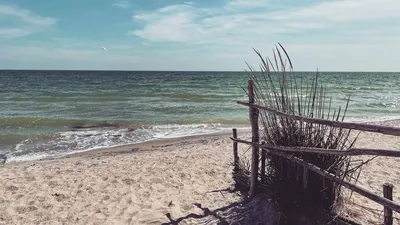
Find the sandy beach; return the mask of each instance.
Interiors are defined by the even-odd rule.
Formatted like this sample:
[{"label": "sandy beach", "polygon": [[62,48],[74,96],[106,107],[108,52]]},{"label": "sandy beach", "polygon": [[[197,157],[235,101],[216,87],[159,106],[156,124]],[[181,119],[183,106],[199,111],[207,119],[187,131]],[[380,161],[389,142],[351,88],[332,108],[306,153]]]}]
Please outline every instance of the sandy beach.
[{"label": "sandy beach", "polygon": [[[232,155],[231,144],[227,136],[215,136],[188,138],[152,142],[131,146],[127,146],[84,153],[67,158],[61,159],[9,164],[0,167],[1,182],[0,187],[0,224],[158,224],[171,222],[165,214],[170,213],[172,219],[177,219],[192,213],[203,215],[203,211],[193,204],[198,203],[212,210],[239,201],[240,197],[235,194],[215,192],[216,190],[229,188],[232,184],[231,175],[230,159]],[[200,220],[194,221],[189,219],[182,222],[184,224],[198,224]]]},{"label": "sandy beach", "polygon": [[[241,195],[220,190],[229,189],[233,184],[231,173],[232,145],[228,134],[162,140],[139,144],[93,151],[72,155],[66,158],[5,164],[0,166],[0,224],[156,224],[202,224],[233,223],[232,210],[240,208]],[[383,183],[388,182],[394,185],[394,201],[400,202],[400,159],[378,157],[364,167],[358,184],[381,195]],[[382,207],[357,194],[353,194],[351,200],[346,203],[343,215],[362,224],[382,224],[381,212],[373,213],[365,208],[382,211]],[[364,147],[400,150],[400,138],[368,133],[361,133],[357,146]],[[267,224],[272,212],[265,208],[264,211],[251,217],[256,221],[258,215]],[[382,122],[382,124],[400,127],[400,121]],[[250,133],[240,130],[240,138],[250,139]],[[242,153],[249,147],[239,144],[240,152]],[[369,157],[357,157],[364,160]],[[395,225],[400,222],[395,220]]]},{"label": "sandy beach", "polygon": [[[358,185],[379,195],[383,196],[383,183],[389,183],[394,185],[393,192],[393,201],[400,204],[400,158],[384,157],[377,157],[363,167],[359,179]],[[350,202],[346,202],[344,214],[348,215],[352,219],[363,224],[383,224],[383,207],[380,205],[356,193],[353,193]],[[356,147],[365,148],[385,149],[400,150],[400,137],[379,134],[367,132],[362,132],[357,141]],[[400,121],[387,121],[383,122],[375,123],[374,124],[386,126],[400,127]],[[394,224],[400,224],[400,214],[394,212]],[[360,157],[353,157],[353,160],[367,160],[372,158],[368,156],[364,156]]]}]

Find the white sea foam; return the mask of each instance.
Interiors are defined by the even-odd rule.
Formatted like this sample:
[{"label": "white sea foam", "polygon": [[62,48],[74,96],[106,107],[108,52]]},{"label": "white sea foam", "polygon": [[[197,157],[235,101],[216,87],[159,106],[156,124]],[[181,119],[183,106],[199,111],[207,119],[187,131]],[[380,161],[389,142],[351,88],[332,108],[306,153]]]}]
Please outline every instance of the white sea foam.
[{"label": "white sea foam", "polygon": [[13,151],[9,153],[8,162],[27,161],[64,156],[70,154],[108,147],[121,146],[131,144],[135,144],[153,140],[210,134],[222,132],[227,132],[231,129],[228,125],[214,124],[193,124],[183,125],[172,124],[168,125],[157,125],[149,127],[144,127],[135,130],[123,129],[96,128],[92,129],[85,129],[62,132],[57,134],[54,139],[41,141],[28,139],[18,144]]},{"label": "white sea foam", "polygon": [[[189,136],[204,135],[223,132],[228,133],[233,126],[216,123],[214,124],[192,124],[180,125],[176,124],[162,125],[156,125],[148,127],[143,127],[133,130],[126,128],[107,128],[102,127],[81,129],[57,133],[53,138],[47,138],[44,140],[32,139],[28,139],[18,143],[12,151],[8,153],[8,158],[7,162],[28,161],[37,160],[47,158],[55,158],[71,154],[92,150],[109,147],[121,146],[131,144],[135,144],[154,140],[184,137]],[[344,121],[351,122],[376,122],[400,119],[400,116],[385,116],[383,117],[347,117]],[[241,126],[236,125],[234,126],[240,128]]]}]

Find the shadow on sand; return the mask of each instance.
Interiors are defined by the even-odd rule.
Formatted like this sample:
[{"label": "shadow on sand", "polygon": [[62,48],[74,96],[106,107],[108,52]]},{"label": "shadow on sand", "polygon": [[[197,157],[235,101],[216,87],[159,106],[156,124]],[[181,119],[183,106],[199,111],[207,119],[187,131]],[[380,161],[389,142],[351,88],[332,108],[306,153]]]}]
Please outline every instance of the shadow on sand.
[{"label": "shadow on sand", "polygon": [[173,219],[169,213],[165,214],[169,221],[168,223],[163,223],[163,225],[196,224],[240,225],[245,225],[249,224],[260,225],[280,225],[284,224],[297,225],[360,225],[360,224],[342,218],[316,213],[315,217],[311,219],[309,218],[304,218],[290,219],[289,223],[283,219],[283,215],[280,216],[272,206],[272,202],[265,196],[260,195],[252,199],[246,199],[242,201],[233,203],[229,205],[213,210],[203,206],[199,203],[193,204],[204,212],[200,215],[193,213],[187,215],[179,218]]},{"label": "shadow on sand", "polygon": [[[193,224],[197,224],[240,225],[254,224],[255,225],[335,225],[361,225],[354,222],[336,216],[316,212],[312,214],[313,219],[302,216],[295,218],[288,218],[277,211],[273,201],[269,198],[267,194],[259,194],[251,199],[244,197],[242,200],[223,207],[212,210],[210,208],[202,206],[200,203],[194,203],[195,206],[202,210],[202,214],[198,214],[192,213],[179,218],[172,218],[170,212],[165,215],[169,219],[169,223],[163,223],[163,225]],[[248,174],[241,173],[240,170],[233,170],[233,178],[235,182],[235,187],[232,189],[216,190],[211,192],[232,192],[240,194],[242,196],[247,196],[248,191],[249,189]]]},{"label": "shadow on sand", "polygon": [[272,207],[268,205],[268,199],[264,196],[260,195],[252,199],[245,199],[241,201],[232,203],[232,204],[219,208],[212,210],[197,203],[193,204],[203,211],[202,215],[192,213],[180,218],[173,219],[169,213],[165,215],[171,221],[167,223],[163,223],[163,225],[173,225],[184,224],[188,219],[192,222],[196,222],[200,224],[216,224],[220,225],[237,224],[265,224],[272,225],[276,218],[276,213],[274,212]]}]

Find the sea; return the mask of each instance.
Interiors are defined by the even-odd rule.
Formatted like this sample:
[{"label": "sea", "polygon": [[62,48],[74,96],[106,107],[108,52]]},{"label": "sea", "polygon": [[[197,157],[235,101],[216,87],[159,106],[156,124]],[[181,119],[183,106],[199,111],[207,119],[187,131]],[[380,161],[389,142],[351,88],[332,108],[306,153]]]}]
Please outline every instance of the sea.
[{"label": "sea", "polygon": [[[7,162],[24,161],[63,156],[73,153],[108,147],[139,143],[153,140],[225,132],[233,128],[244,128],[249,126],[247,108],[236,103],[239,100],[246,100],[246,91],[248,74],[244,72],[214,72],[128,71],[52,71],[2,70],[0,74],[0,154],[6,154],[8,158]],[[350,100],[346,121],[369,122],[400,119],[400,73],[352,72],[319,72],[319,80],[327,87],[327,96],[332,98],[332,108],[344,107],[349,96]],[[300,77],[306,82],[315,77],[316,72],[296,72],[293,76]]]}]

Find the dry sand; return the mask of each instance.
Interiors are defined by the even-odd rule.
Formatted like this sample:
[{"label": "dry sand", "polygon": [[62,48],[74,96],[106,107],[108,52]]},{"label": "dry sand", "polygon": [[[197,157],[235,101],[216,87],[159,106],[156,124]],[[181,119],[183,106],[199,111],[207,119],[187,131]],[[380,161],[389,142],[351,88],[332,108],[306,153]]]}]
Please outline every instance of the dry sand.
[{"label": "dry sand", "polygon": [[[357,184],[362,187],[371,191],[379,195],[383,196],[383,184],[387,182],[394,185],[393,194],[393,201],[400,204],[400,158],[384,157],[377,157],[363,167],[359,180]],[[380,205],[366,198],[355,193],[353,193],[352,197],[346,206],[346,213],[352,218],[364,224],[383,224],[383,207]],[[400,150],[400,137],[379,134],[367,132],[362,132],[356,143],[356,147],[365,148],[385,149]],[[396,127],[400,127],[400,121],[388,121],[375,124]],[[398,218],[394,220],[394,224],[400,224],[400,214],[394,212],[394,217]],[[361,157],[354,157],[354,160],[362,160],[366,161],[372,158],[371,157],[363,156]]]},{"label": "dry sand", "polygon": [[[193,204],[200,203],[201,207],[213,210],[239,201],[240,197],[236,194],[225,192],[212,192],[221,189],[227,189],[232,185],[230,161],[232,154],[232,144],[226,136],[211,136],[152,142],[136,145],[83,153],[69,158],[20,163],[6,164],[0,167],[0,224],[153,224],[158,224],[172,222],[167,217],[167,212],[175,220],[193,213],[201,216],[205,212]],[[198,224],[214,219],[205,217],[200,219],[191,218],[183,220],[180,224]]]},{"label": "dry sand", "polygon": [[[67,158],[19,163],[11,163],[0,166],[0,224],[163,224],[199,224],[225,222],[229,223],[235,220],[233,214],[245,211],[249,218],[242,224],[254,224],[253,219],[262,218],[267,222],[273,215],[272,210],[265,206],[263,211],[255,215],[251,207],[246,209],[240,203],[241,198],[238,194],[217,190],[228,189],[233,185],[231,173],[232,145],[228,135],[217,135],[158,141],[142,144],[88,152],[71,156]],[[394,200],[400,203],[400,159],[380,157],[365,166],[359,180],[359,184],[381,195],[383,182],[391,182],[394,186]],[[364,209],[369,208],[382,211],[382,207],[354,193],[343,214],[364,224],[381,224],[382,218]],[[400,138],[368,133],[362,133],[358,143],[358,147],[384,148],[400,150]],[[385,125],[400,126],[400,121],[385,122]],[[250,134],[241,132],[243,139],[249,139]],[[248,146],[239,145],[242,153]],[[267,199],[260,197],[255,204]],[[365,160],[369,157],[358,157]],[[400,224],[396,219],[394,224]]]}]

